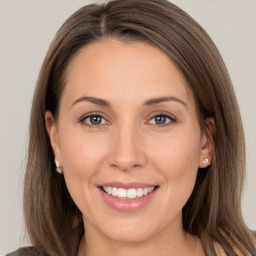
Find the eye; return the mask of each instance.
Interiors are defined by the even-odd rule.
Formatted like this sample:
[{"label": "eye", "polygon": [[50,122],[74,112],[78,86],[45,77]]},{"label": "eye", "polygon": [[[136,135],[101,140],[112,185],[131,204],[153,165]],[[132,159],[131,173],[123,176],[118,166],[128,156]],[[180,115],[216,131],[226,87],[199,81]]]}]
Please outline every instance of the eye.
[{"label": "eye", "polygon": [[156,115],[152,118],[149,120],[149,124],[160,126],[164,126],[176,121],[174,118],[166,114],[160,114]]},{"label": "eye", "polygon": [[107,123],[107,122],[101,115],[97,114],[91,114],[89,115],[88,115],[84,117],[80,120],[80,122],[85,124],[86,125],[90,127],[97,126],[98,126],[98,127]]}]

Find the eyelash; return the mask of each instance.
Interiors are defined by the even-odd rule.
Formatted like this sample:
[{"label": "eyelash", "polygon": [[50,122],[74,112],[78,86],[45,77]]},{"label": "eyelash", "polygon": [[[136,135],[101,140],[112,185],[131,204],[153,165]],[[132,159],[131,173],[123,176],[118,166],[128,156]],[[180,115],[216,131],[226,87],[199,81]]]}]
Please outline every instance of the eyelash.
[{"label": "eyelash", "polygon": [[79,121],[81,123],[89,127],[90,128],[103,128],[101,127],[107,124],[102,124],[96,125],[90,124],[85,121],[87,118],[94,117],[100,117],[106,121],[106,123],[108,123],[104,117],[103,118],[102,114],[97,112],[92,112],[94,113],[87,114],[87,115],[82,117]]},{"label": "eyelash", "polygon": [[[107,125],[108,125],[109,122],[103,117],[101,113],[94,112],[82,117],[79,121],[81,123],[82,123],[90,128],[102,128],[102,126]],[[167,123],[163,124],[149,124],[160,128],[163,128],[172,124],[173,123],[174,123],[177,121],[175,117],[174,117],[168,113],[164,112],[160,112],[155,114],[151,117],[148,122],[154,118],[159,117],[165,117],[171,120]],[[96,125],[92,124],[90,124],[84,120],[91,117],[99,117],[105,120],[106,123]]]},{"label": "eyelash", "polygon": [[176,118],[168,113],[164,112],[160,112],[158,113],[154,113],[154,114],[149,120],[149,121],[153,119],[153,118],[160,117],[165,117],[169,119],[170,119],[170,121],[164,124],[151,124],[151,125],[161,128],[165,128],[167,126],[171,125],[171,124],[176,122],[177,121]]}]

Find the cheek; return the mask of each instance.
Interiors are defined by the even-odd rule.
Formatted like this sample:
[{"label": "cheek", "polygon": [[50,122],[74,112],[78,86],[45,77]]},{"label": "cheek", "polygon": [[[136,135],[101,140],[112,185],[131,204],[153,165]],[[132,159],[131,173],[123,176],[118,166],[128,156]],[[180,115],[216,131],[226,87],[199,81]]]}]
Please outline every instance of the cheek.
[{"label": "cheek", "polygon": [[149,147],[151,150],[149,154],[152,155],[153,159],[157,160],[156,162],[162,165],[167,172],[171,174],[173,172],[177,174],[181,174],[189,172],[192,170],[198,169],[198,163],[200,147],[200,131],[190,131],[190,133],[188,128],[188,131],[184,130],[182,132],[172,133],[166,136],[155,138],[159,141],[152,141],[152,143]]},{"label": "cheek", "polygon": [[192,133],[170,134],[169,138],[164,138],[166,139],[160,142],[158,147],[155,146],[151,153],[153,161],[153,163],[160,173],[163,178],[163,184],[167,184],[166,186],[162,186],[166,189],[167,200],[171,200],[172,205],[177,203],[177,209],[182,208],[190,196],[194,187],[198,169],[199,154],[200,144],[200,131],[196,131]]},{"label": "cheek", "polygon": [[66,128],[60,131],[60,147],[62,162],[64,170],[64,175],[67,186],[71,196],[81,211],[88,213],[88,206],[94,197],[93,193],[97,180],[97,175],[100,171],[100,167],[104,161],[104,157],[105,151],[102,144],[102,138],[99,136],[87,136],[84,132],[74,128],[70,127],[64,127]]},{"label": "cheek", "polygon": [[74,175],[80,176],[78,178],[87,177],[93,175],[96,171],[103,160],[104,150],[102,141],[103,140],[102,136],[92,135],[94,136],[88,136],[82,131],[74,129],[66,129],[61,135],[61,155],[64,169],[66,169],[66,172],[70,172]]}]

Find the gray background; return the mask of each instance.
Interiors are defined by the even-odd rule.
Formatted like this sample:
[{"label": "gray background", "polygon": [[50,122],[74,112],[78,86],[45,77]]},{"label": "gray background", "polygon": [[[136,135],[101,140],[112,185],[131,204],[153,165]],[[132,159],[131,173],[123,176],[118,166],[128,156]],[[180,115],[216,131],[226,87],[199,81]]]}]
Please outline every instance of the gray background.
[{"label": "gray background", "polygon": [[[22,189],[27,142],[29,114],[34,87],[43,58],[54,35],[65,19],[81,6],[92,1],[70,0],[0,0],[0,119],[0,255],[29,243],[24,237],[24,226],[22,212]],[[222,55],[230,73],[237,95],[244,123],[247,147],[247,175],[243,200],[243,211],[246,223],[251,229],[256,229],[256,152],[256,134],[256,85],[256,0],[176,0],[175,3],[186,11],[202,25],[214,40]]]}]

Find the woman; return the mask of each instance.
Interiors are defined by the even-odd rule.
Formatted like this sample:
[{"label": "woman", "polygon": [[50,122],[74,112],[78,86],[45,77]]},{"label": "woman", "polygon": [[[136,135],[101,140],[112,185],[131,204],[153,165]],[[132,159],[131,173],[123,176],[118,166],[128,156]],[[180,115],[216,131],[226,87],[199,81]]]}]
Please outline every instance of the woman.
[{"label": "woman", "polygon": [[241,213],[241,194],[245,171],[245,157],[243,129],[235,95],[225,66],[217,49],[205,31],[190,17],[176,6],[164,0],[114,0],[102,5],[89,5],[80,9],[65,22],[57,34],[48,52],[41,70],[33,101],[30,128],[30,137],[24,196],[24,209],[27,228],[33,247],[21,250],[11,255],[184,255],[253,255],[255,251],[255,241],[251,232],[244,223]]}]

